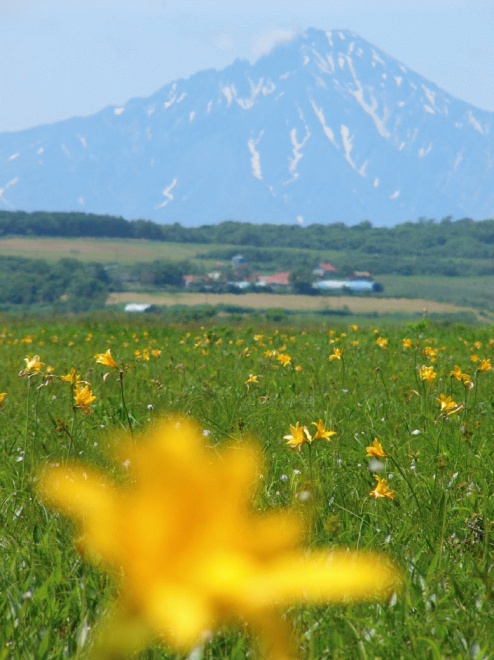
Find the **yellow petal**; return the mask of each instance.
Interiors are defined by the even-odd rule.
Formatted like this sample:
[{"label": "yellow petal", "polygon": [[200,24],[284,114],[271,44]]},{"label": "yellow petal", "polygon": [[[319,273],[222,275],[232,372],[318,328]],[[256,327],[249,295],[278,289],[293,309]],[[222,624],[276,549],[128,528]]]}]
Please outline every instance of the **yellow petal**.
[{"label": "yellow petal", "polygon": [[168,584],[161,589],[156,589],[149,596],[146,606],[148,620],[163,638],[175,647],[185,650],[192,648],[200,639],[202,635],[212,628],[214,624],[213,612],[208,608],[206,600],[197,593],[182,586]]},{"label": "yellow petal", "polygon": [[295,602],[320,603],[330,603],[382,599],[398,588],[400,584],[399,572],[381,555],[339,551],[329,552],[319,551],[303,557],[298,554],[289,555],[277,562],[249,585],[250,597],[257,606],[273,603],[286,604]]}]

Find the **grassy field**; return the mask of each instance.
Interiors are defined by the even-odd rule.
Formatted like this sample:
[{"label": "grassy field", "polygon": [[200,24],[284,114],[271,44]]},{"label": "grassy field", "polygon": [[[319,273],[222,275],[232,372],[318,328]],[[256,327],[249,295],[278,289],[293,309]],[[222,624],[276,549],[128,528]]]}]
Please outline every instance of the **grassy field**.
[{"label": "grassy field", "polygon": [[414,299],[341,296],[329,297],[270,294],[245,294],[241,295],[231,294],[182,293],[170,294],[124,292],[126,293],[112,293],[107,300],[108,305],[121,305],[127,303],[141,303],[162,306],[184,305],[188,306],[207,305],[215,306],[219,305],[244,308],[256,310],[279,309],[293,311],[313,312],[346,310],[353,315],[384,314],[400,314],[414,316],[420,318],[425,314],[457,314],[463,312],[476,314],[475,309],[468,307],[461,307],[448,303],[440,303],[421,298]]},{"label": "grassy field", "polygon": [[[289,327],[201,324],[176,327],[151,316],[106,318],[102,315],[78,320],[50,318],[50,323],[4,319],[0,340],[1,458],[0,658],[85,658],[97,638],[102,657],[123,657],[135,644],[149,647],[145,658],[245,658],[263,637],[279,648],[260,657],[287,658],[278,650],[291,635],[295,657],[317,660],[325,658],[493,658],[494,453],[493,327],[435,326],[426,319],[392,327],[323,324],[303,331]],[[366,552],[350,571],[335,550]],[[384,586],[390,561],[400,573],[402,585]],[[252,458],[249,439],[254,438],[262,460]],[[176,418],[195,420],[197,433]],[[301,524],[305,531],[301,540],[294,531]]]},{"label": "grassy field", "polygon": [[385,296],[413,298],[421,297],[427,299],[432,299],[439,302],[448,302],[469,307],[474,307],[478,310],[494,311],[494,276],[472,277],[442,277],[438,276],[430,277],[423,276],[399,277],[388,275],[379,276],[379,280],[384,286]]},{"label": "grassy field", "polygon": [[0,238],[0,256],[18,256],[28,258],[38,258],[54,261],[64,258],[73,258],[83,261],[94,261],[106,264],[113,263],[125,265],[161,259],[171,261],[180,261],[192,259],[200,252],[209,246],[193,245],[129,239],[109,239],[75,238],[71,239],[57,238],[21,237]]}]

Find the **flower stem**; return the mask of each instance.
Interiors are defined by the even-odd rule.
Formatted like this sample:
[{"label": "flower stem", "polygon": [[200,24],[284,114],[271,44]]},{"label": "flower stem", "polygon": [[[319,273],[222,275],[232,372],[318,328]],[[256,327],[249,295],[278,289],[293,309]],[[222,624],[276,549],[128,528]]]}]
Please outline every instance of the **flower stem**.
[{"label": "flower stem", "polygon": [[128,426],[130,431],[131,437],[133,437],[133,431],[132,424],[126,403],[124,391],[123,379],[124,377],[124,372],[120,370],[119,374],[119,378],[121,394],[122,406],[126,416]]}]

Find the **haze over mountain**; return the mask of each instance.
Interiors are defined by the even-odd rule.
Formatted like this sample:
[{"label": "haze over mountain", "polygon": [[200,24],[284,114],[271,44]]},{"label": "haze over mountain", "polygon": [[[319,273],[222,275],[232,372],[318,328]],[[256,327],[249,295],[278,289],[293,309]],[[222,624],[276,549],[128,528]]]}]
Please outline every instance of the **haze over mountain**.
[{"label": "haze over mountain", "polygon": [[194,226],[226,220],[281,223],[353,223],[368,219],[377,225],[390,225],[423,217],[494,218],[494,115],[459,101],[353,33],[346,31],[325,32],[311,29],[289,43],[279,46],[252,65],[239,59],[222,71],[208,70],[167,85],[147,99],[133,99],[121,107],[110,107],[90,117],[72,119],[15,133],[0,133],[0,208],[13,210],[84,211]]}]

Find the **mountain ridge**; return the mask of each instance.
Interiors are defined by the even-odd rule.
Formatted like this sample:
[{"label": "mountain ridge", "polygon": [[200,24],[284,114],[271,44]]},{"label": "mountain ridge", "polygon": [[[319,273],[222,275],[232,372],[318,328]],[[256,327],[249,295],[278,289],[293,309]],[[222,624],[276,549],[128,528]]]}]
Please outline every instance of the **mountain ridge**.
[{"label": "mountain ridge", "polygon": [[207,69],[165,85],[149,97],[131,99],[123,106],[110,106],[93,115],[0,135],[0,209],[84,211],[194,226],[231,219],[260,223],[354,223],[367,220],[384,227],[421,217],[487,218],[494,213],[494,115],[456,99],[349,30],[325,32],[311,28],[290,42],[282,44],[253,63],[238,59],[221,71]]}]

